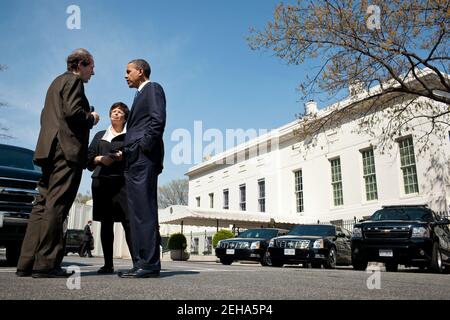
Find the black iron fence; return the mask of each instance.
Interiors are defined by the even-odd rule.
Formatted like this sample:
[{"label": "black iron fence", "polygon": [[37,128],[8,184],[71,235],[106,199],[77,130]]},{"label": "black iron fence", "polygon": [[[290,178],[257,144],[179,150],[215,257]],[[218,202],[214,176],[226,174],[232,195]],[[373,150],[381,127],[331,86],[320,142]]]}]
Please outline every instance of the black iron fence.
[{"label": "black iron fence", "polygon": [[450,211],[440,211],[436,212],[441,218],[445,218],[450,219]]},{"label": "black iron fence", "polygon": [[354,225],[360,221],[364,220],[363,218],[359,219],[358,220],[355,216],[353,219],[343,220],[344,219],[328,221],[323,221],[317,220],[317,223],[320,224],[332,224],[337,226],[342,227],[350,231],[351,232],[353,228]]}]

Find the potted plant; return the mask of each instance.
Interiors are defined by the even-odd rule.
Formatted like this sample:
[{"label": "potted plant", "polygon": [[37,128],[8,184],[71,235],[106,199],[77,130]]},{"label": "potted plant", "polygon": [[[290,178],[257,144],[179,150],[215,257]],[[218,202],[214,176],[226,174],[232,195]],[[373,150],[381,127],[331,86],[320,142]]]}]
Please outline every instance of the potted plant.
[{"label": "potted plant", "polygon": [[221,229],[214,235],[213,240],[213,246],[214,248],[217,247],[218,242],[221,240],[232,238],[234,237],[234,233],[227,229]]},{"label": "potted plant", "polygon": [[190,254],[187,252],[185,250],[187,246],[187,242],[186,238],[183,234],[179,233],[175,233],[170,236],[168,242],[168,247],[170,251],[171,257],[172,260],[177,261],[185,261],[189,259]]}]

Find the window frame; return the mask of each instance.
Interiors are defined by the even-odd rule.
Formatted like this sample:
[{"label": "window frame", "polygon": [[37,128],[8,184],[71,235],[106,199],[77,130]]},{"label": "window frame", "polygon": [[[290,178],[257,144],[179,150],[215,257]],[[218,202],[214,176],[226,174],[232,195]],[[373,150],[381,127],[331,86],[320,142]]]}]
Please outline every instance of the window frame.
[{"label": "window frame", "polygon": [[[262,178],[258,180],[258,208],[259,212],[266,212],[265,209],[265,187],[265,178]],[[261,186],[263,186],[263,194],[261,194]]]},{"label": "window frame", "polygon": [[[360,150],[361,155],[362,167],[362,174],[364,182],[364,188],[365,200],[366,202],[378,200],[378,184],[376,174],[376,167],[374,149],[373,147],[371,147]],[[372,154],[365,158],[365,155],[370,152]],[[372,198],[369,196],[372,195]],[[373,167],[373,171],[371,170]]]},{"label": "window frame", "polygon": [[198,207],[200,207],[201,203],[201,198],[202,197],[199,196],[195,197],[197,206]]},{"label": "window frame", "polygon": [[[417,171],[417,164],[415,154],[414,143],[413,138],[410,134],[409,136],[402,137],[397,140],[399,151],[400,168],[401,172],[402,182],[403,186],[402,191],[404,195],[412,195],[420,193]],[[402,154],[402,150],[408,151],[408,154]],[[411,143],[405,146],[403,144],[407,141]],[[408,163],[403,162],[408,160]],[[406,170],[410,168],[411,170]],[[410,171],[406,173],[405,171]]]},{"label": "window frame", "polygon": [[[293,172],[294,174],[294,189],[295,197],[296,213],[303,213],[304,211],[304,203],[303,182],[303,171],[302,169],[298,169]],[[298,185],[297,181],[298,183],[297,174],[300,173],[300,182]],[[299,190],[296,186],[300,186]]]},{"label": "window frame", "polygon": [[214,193],[210,193],[208,194],[209,196],[210,208],[213,209],[214,207]]},{"label": "window frame", "polygon": [[[239,185],[239,207],[241,211],[246,211],[246,184],[244,183]],[[244,191],[242,194],[242,190]]]},{"label": "window frame", "polygon": [[[336,157],[330,159],[331,178],[333,206],[336,207],[340,207],[344,205],[343,183],[342,172],[342,168],[341,161],[340,157]],[[334,172],[333,168],[339,168],[339,172]],[[333,166],[333,164],[337,161],[339,162],[338,166]],[[335,176],[339,176],[340,180],[334,180]],[[337,197],[338,194],[341,197]]]},{"label": "window frame", "polygon": [[225,210],[229,210],[229,189],[227,188],[228,189],[223,189],[223,209]]}]

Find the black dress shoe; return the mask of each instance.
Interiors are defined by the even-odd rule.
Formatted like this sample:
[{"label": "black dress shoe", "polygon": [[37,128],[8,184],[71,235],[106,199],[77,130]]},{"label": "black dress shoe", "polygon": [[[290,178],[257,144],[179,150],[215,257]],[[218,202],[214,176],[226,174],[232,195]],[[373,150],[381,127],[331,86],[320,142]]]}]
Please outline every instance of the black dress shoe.
[{"label": "black dress shoe", "polygon": [[125,274],[131,274],[137,271],[140,268],[134,267],[126,271],[120,271],[118,272],[118,276],[121,277]]},{"label": "black dress shoe", "polygon": [[149,270],[138,268],[139,269],[134,268],[124,273],[119,273],[119,277],[124,278],[144,278],[159,277],[161,271],[157,270]]},{"label": "black dress shoe", "polygon": [[71,276],[75,272],[69,273],[64,269],[60,268],[55,268],[57,269],[45,270],[34,270],[32,273],[32,277],[35,278],[67,278]]},{"label": "black dress shoe", "polygon": [[113,274],[114,272],[114,268],[112,267],[108,267],[104,266],[100,268],[97,272],[99,274]]},{"label": "black dress shoe", "polygon": [[31,271],[21,270],[17,270],[15,274],[16,274],[17,277],[31,277],[32,273]]}]

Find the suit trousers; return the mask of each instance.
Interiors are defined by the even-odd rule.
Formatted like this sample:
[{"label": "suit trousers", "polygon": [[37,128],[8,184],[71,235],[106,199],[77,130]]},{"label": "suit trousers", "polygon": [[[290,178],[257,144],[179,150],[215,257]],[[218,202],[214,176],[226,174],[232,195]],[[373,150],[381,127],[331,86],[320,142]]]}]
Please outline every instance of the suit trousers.
[{"label": "suit trousers", "polygon": [[83,241],[82,248],[81,246],[80,252],[80,256],[86,256],[86,254],[90,257],[92,257],[91,248],[91,241]]},{"label": "suit trousers", "polygon": [[157,180],[159,172],[159,167],[155,166],[140,149],[134,163],[127,163],[125,172],[126,184],[128,199],[128,204],[132,249],[134,267],[150,270],[161,270],[160,255],[160,246],[161,240],[159,230],[157,196]]},{"label": "suit trousers", "polygon": [[64,234],[63,226],[77,193],[81,179],[82,171],[82,166],[72,162],[68,162],[65,158],[59,143],[55,138],[50,156],[46,164],[42,165],[42,176],[38,184],[39,195],[37,196],[36,203],[32,210],[23,243],[17,269],[27,271],[44,271],[59,268],[64,256]]},{"label": "suit trousers", "polygon": [[[104,266],[109,268],[113,268],[113,255],[114,233],[114,221],[111,219],[105,219],[101,221],[101,227],[100,234],[103,253],[105,264],[104,262]],[[130,232],[130,224],[128,220],[124,220],[121,222],[125,233],[125,238],[132,258],[134,259],[134,255],[132,253],[132,249],[133,251]]]}]

